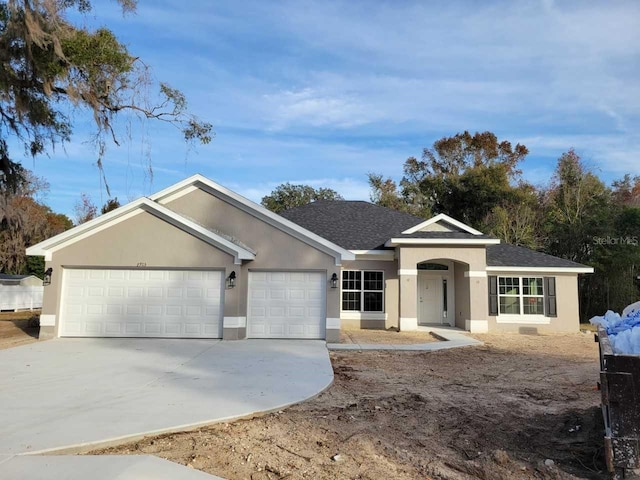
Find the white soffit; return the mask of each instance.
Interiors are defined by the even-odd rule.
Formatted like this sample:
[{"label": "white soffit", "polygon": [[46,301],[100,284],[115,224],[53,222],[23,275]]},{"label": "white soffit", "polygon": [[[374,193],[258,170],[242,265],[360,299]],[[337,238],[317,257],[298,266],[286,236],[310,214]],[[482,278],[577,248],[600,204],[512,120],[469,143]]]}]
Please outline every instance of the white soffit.
[{"label": "white soffit", "polygon": [[147,212],[220,249],[233,256],[238,264],[242,260],[255,260],[255,253],[240,246],[157,203],[144,197],[115,210],[30,247],[26,251],[27,255],[43,255],[47,261],[51,259],[51,253],[97,233],[116,224],[131,218],[143,212]]},{"label": "white soffit", "polygon": [[442,221],[450,224],[461,229],[466,232],[475,235],[482,235],[482,232],[478,231],[467,225],[459,221],[454,219],[443,213],[441,213],[421,223],[402,232],[402,234],[412,234],[417,232],[432,224]]},{"label": "white soffit", "polygon": [[370,260],[387,261],[391,261],[395,260],[395,250],[349,250],[356,256],[356,260]]},{"label": "white soffit", "polygon": [[448,239],[426,238],[392,238],[385,243],[385,247],[392,247],[400,245],[458,245],[462,246],[467,245],[491,245],[500,243],[499,239],[484,238],[482,239]]},{"label": "white soffit", "polygon": [[514,273],[520,274],[529,272],[534,273],[594,273],[594,267],[531,267],[509,266],[487,266],[486,268],[487,272],[496,272],[505,274]]}]

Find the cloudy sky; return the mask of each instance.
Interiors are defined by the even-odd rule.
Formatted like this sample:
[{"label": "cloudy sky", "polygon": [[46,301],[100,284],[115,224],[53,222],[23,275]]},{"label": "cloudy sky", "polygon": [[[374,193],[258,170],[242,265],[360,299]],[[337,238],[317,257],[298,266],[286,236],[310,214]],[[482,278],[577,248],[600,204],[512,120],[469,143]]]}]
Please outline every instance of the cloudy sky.
[{"label": "cloudy sky", "polygon": [[[137,14],[125,16],[110,2],[98,1],[94,12],[82,21],[111,28],[130,50],[153,67],[153,75],[186,93],[192,112],[214,124],[216,136],[212,143],[188,152],[177,131],[157,124],[121,122],[122,133],[130,132],[130,141],[108,150],[104,166],[112,191],[121,201],[152,193],[198,172],[256,201],[286,181],[333,188],[349,199],[368,199],[367,172],[374,172],[401,179],[403,161],[442,137],[465,131],[493,131],[499,138],[526,145],[531,152],[523,166],[525,177],[538,185],[548,180],[558,157],[572,147],[608,182],[627,173],[640,174],[640,1],[429,1],[196,1],[140,0]],[[81,192],[88,192],[99,205],[107,198],[94,165],[95,153],[89,144],[89,121],[78,113],[78,127],[71,143],[47,157],[23,163],[50,182],[49,204],[57,211],[70,213]],[[147,172],[151,161],[153,180]]]}]

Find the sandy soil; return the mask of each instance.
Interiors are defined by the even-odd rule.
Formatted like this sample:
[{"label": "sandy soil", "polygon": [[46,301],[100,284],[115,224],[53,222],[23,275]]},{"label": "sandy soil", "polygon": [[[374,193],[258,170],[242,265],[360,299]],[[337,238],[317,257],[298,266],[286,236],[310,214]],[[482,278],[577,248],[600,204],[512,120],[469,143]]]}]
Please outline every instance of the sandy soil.
[{"label": "sandy soil", "polygon": [[356,329],[352,330],[342,330],[341,333],[340,343],[351,344],[419,344],[437,341],[439,340],[427,332],[400,332],[393,330],[369,330]]},{"label": "sandy soil", "polygon": [[251,419],[216,425],[190,432],[159,436],[93,453],[122,454],[148,453],[229,479],[452,479],[534,479],[606,478],[602,456],[602,422],[599,407],[597,345],[590,334],[559,336],[477,335],[486,345],[434,352],[332,352],[331,357],[335,372],[335,383],[316,398],[279,412]]},{"label": "sandy soil", "polygon": [[37,319],[38,313],[26,311],[24,312],[4,312],[0,313],[0,349],[5,349],[34,342],[37,341],[39,328],[34,326],[33,320]]}]

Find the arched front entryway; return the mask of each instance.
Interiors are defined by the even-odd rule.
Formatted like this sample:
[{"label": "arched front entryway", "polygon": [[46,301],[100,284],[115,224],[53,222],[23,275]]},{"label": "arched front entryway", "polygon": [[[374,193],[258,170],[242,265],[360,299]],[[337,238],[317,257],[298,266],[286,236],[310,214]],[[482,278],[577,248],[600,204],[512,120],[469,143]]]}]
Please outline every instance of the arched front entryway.
[{"label": "arched front entryway", "polygon": [[486,321],[488,306],[486,271],[486,254],[483,246],[457,247],[431,246],[427,247],[403,247],[399,248],[400,330],[415,330],[421,325],[437,325],[452,326],[469,330],[473,328],[472,321]]}]

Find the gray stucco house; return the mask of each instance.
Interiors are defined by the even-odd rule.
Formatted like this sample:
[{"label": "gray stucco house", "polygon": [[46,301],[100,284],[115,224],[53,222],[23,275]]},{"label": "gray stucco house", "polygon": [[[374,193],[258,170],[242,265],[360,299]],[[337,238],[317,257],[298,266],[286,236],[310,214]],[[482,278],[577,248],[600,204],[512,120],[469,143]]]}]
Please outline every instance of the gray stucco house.
[{"label": "gray stucco house", "polygon": [[591,267],[503,243],[443,214],[426,220],[365,202],[353,201],[320,201],[277,214],[198,174],[151,196],[140,199],[27,249],[27,255],[42,255],[53,273],[50,285],[46,287],[40,324],[42,336],[121,337],[256,338],[307,338],[337,340],[341,327],[417,329],[418,325],[452,325],[472,332],[505,331],[575,332],[579,329],[577,275],[594,271]]}]

